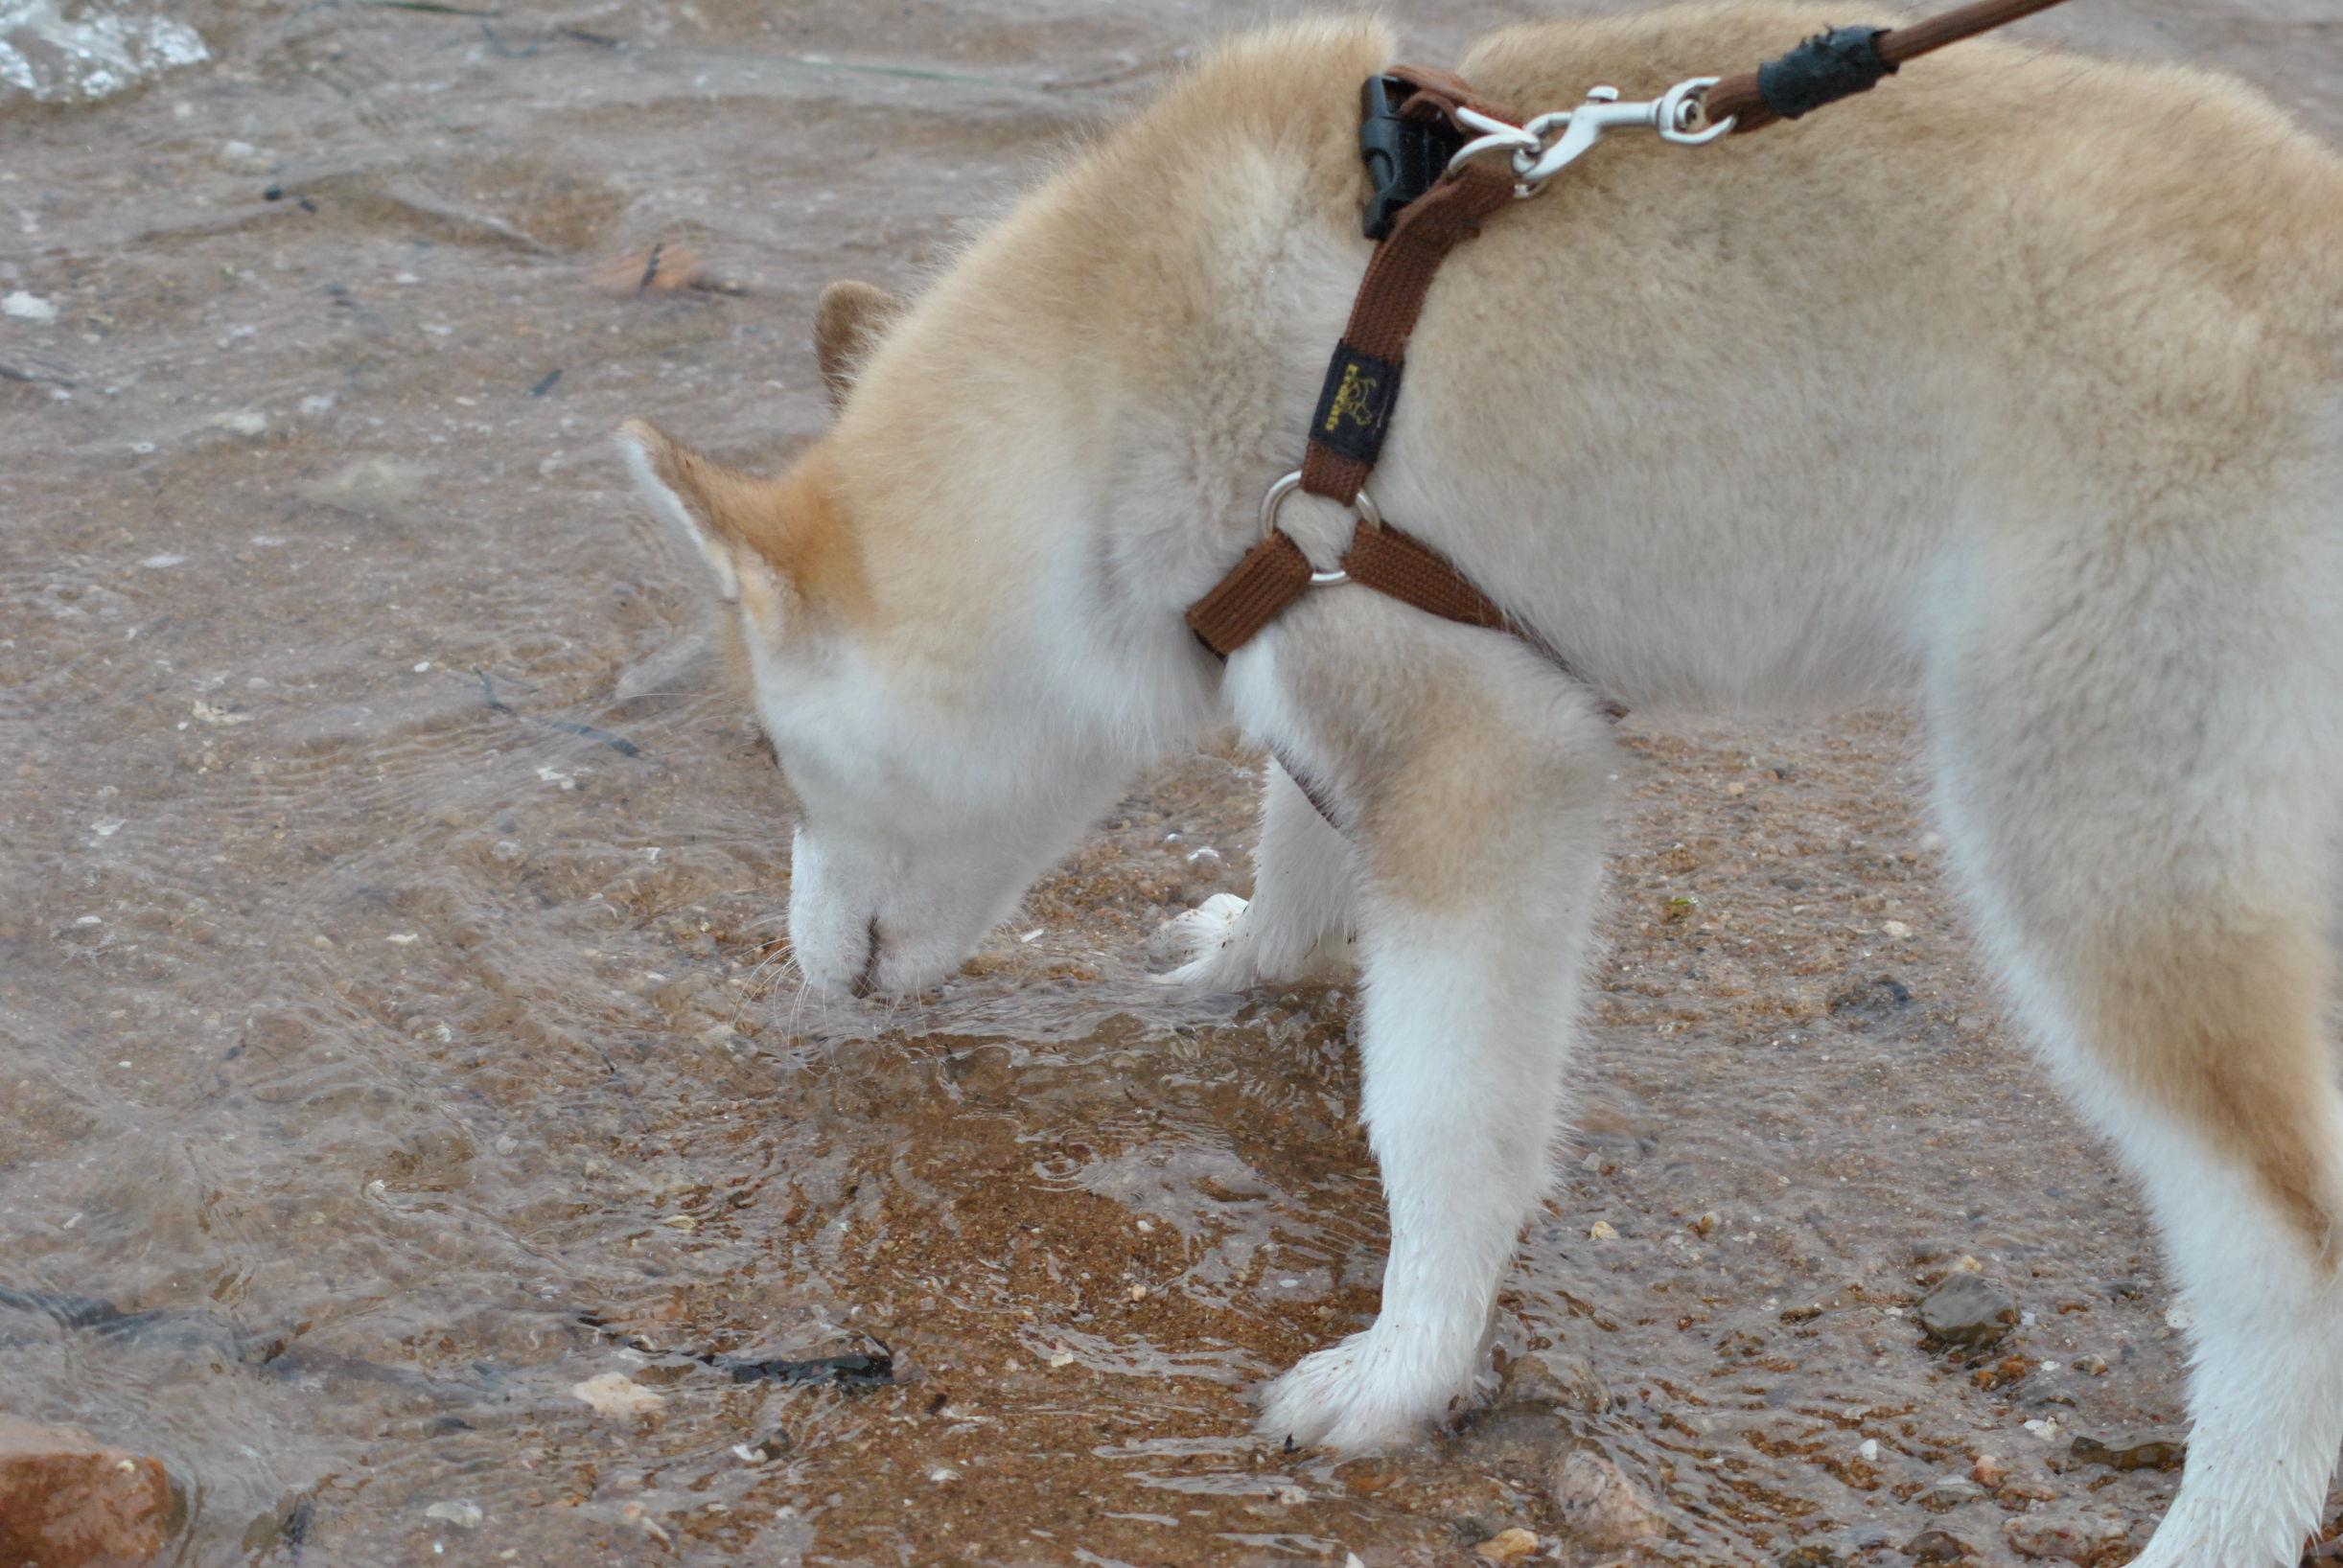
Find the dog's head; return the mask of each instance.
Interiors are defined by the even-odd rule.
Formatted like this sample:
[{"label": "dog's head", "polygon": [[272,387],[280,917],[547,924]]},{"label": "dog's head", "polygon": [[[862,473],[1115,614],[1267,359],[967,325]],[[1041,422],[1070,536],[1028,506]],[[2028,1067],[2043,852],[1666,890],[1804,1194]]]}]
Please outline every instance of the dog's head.
[{"label": "dog's head", "polygon": [[[1006,510],[1001,455],[955,442],[906,443],[900,411],[888,411],[866,441],[838,427],[777,479],[724,469],[638,418],[620,427],[618,444],[642,492],[703,556],[744,646],[757,712],[802,809],[794,842],[788,926],[808,982],[881,993],[917,990],[948,976],[1114,795],[1133,760],[1096,716],[1107,705],[1068,699],[1084,679],[1042,622],[1062,613],[1021,551],[1017,520],[966,515],[973,509]],[[835,285],[824,294],[816,331],[823,375],[835,405],[847,404],[862,363],[879,353],[899,309],[886,294],[863,285]],[[1048,505],[1036,478],[1031,504]]]}]

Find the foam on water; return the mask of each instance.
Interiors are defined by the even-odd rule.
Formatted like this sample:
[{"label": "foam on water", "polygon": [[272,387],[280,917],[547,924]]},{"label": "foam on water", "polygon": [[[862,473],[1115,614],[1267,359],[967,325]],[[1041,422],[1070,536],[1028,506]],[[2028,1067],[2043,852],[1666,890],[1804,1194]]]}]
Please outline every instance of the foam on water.
[{"label": "foam on water", "polygon": [[58,0],[0,0],[0,104],[20,94],[44,102],[89,102],[109,97],[168,69],[208,60],[210,54],[201,36],[189,25],[161,16],[122,14],[94,6],[70,6]]}]

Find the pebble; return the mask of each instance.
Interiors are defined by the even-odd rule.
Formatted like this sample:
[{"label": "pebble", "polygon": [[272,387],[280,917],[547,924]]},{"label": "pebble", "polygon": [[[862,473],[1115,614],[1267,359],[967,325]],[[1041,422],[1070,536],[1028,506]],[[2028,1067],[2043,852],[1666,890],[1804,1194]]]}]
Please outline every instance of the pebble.
[{"label": "pebble", "polygon": [[102,1446],[81,1432],[31,1422],[0,1414],[0,1563],[38,1563],[43,1568],[98,1568],[102,1565],[147,1562],[165,1549],[175,1508],[168,1476],[158,1460]]},{"label": "pebble", "polygon": [[1918,1303],[1915,1312],[1930,1344],[1938,1347],[1984,1351],[1999,1344],[2019,1322],[2018,1305],[2007,1290],[1979,1274],[1962,1271],[1949,1275]]},{"label": "pebble", "polygon": [[1912,928],[1904,922],[1895,920],[1886,920],[1881,927],[1882,934],[1891,940],[1901,940],[1909,937],[1912,934]]},{"label": "pebble", "polygon": [[1610,1395],[1589,1360],[1579,1356],[1547,1352],[1521,1352],[1510,1358],[1503,1373],[1499,1403],[1542,1406],[1591,1415],[1600,1414],[1610,1406]]},{"label": "pebble", "polygon": [[1944,1513],[1970,1503],[1982,1501],[1987,1494],[1986,1488],[1966,1479],[1947,1475],[1934,1482],[1914,1498],[1920,1507],[1933,1513]]},{"label": "pebble", "polygon": [[1638,1487],[1612,1460],[1585,1450],[1574,1450],[1564,1458],[1552,1477],[1551,1489],[1566,1533],[1581,1543],[1598,1549],[1621,1549],[1664,1534],[1664,1523]]},{"label": "pebble", "polygon": [[2076,1370],[2094,1377],[2105,1375],[2109,1370],[2109,1363],[2102,1357],[2096,1354],[2087,1354],[2076,1358],[2074,1364]]},{"label": "pebble", "polygon": [[468,1501],[443,1501],[432,1504],[425,1510],[426,1517],[450,1523],[463,1529],[476,1529],[484,1521],[484,1513],[478,1505]]},{"label": "pebble", "polygon": [[2072,1442],[2072,1457],[2076,1463],[2101,1465],[2120,1471],[2143,1469],[2169,1470],[2179,1468],[2186,1459],[2186,1441],[2142,1434],[2132,1434],[2102,1440],[2077,1435]]},{"label": "pebble", "polygon": [[1524,1561],[1538,1553],[1541,1545],[1540,1538],[1530,1531],[1513,1526],[1476,1545],[1473,1553],[1484,1560],[1510,1568]]},{"label": "pebble", "polygon": [[1589,1228],[1588,1234],[1590,1240],[1614,1240],[1618,1238],[1619,1233],[1606,1221],[1597,1220]]},{"label": "pebble", "polygon": [[1976,1483],[1989,1490],[1997,1488],[2007,1479],[2007,1465],[1996,1456],[1986,1453],[1977,1455],[1972,1465],[1971,1476]]},{"label": "pebble", "polygon": [[2102,1509],[2073,1506],[2053,1506],[2011,1517],[2004,1525],[2004,1533],[2012,1551],[2021,1556],[2037,1559],[2053,1559],[2086,1563],[2129,1535],[2129,1523],[2124,1517]]},{"label": "pebble", "polygon": [[603,1373],[572,1385],[569,1393],[600,1414],[618,1416],[648,1414],[659,1407],[662,1398],[657,1392],[637,1383],[623,1373],[614,1372]]}]

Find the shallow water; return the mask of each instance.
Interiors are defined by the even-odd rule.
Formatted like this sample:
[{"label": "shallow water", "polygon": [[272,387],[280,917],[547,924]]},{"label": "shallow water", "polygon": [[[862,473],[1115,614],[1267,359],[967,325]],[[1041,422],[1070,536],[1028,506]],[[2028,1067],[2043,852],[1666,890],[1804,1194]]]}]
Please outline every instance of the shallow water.
[{"label": "shallow water", "polygon": [[[706,644],[699,574],[623,491],[605,432],[642,411],[739,460],[777,460],[820,427],[806,316],[830,276],[911,282],[1071,134],[1112,114],[1247,9],[1237,6],[591,4],[173,8],[213,57],[90,106],[0,99],[0,1406],[162,1457],[188,1493],[183,1563],[630,1562],[1436,1563],[1514,1524],[1573,1564],[1619,1558],[1558,1537],[1544,1476],[1559,1452],[1592,1445],[1650,1490],[1672,1529],[1651,1560],[1771,1563],[1801,1544],[1887,1564],[1929,1527],[2004,1561],[2003,1524],[2028,1500],[1921,1494],[1989,1451],[2033,1490],[2120,1510],[2144,1541],[2172,1477],[2063,1467],[2072,1437],[2175,1427],[2181,1350],[2136,1204],[2016,1048],[1965,954],[1892,715],[1743,727],[1635,720],[1607,959],[1584,1032],[1582,1128],[1498,1315],[1499,1353],[1584,1356],[1610,1392],[1598,1414],[1500,1408],[1409,1454],[1355,1463],[1270,1451],[1246,1436],[1245,1388],[1372,1315],[1383,1236],[1339,986],[1178,1004],[1147,980],[1146,937],[1166,914],[1246,881],[1256,759],[1229,745],[1160,767],[938,1001],[895,1010],[801,999],[776,973],[791,803]],[[2074,7],[2084,40],[2231,64],[2343,127],[2343,59],[2323,4]],[[1907,1310],[1926,1280],[1968,1256],[2017,1293],[2025,1376],[2000,1388],[1919,1346]],[[896,1380],[872,1390],[735,1377],[741,1364],[886,1351]],[[1520,8],[1473,4],[1412,35],[1430,58]],[[658,1395],[641,1414],[597,1412],[572,1390],[614,1372]]]}]

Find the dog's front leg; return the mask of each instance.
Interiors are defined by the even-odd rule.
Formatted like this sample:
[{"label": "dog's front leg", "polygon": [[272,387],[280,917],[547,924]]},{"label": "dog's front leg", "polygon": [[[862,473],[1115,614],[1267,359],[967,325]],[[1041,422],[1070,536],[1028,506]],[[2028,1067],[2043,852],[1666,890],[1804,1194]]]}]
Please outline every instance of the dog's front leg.
[{"label": "dog's front leg", "polygon": [[1182,963],[1163,978],[1166,984],[1195,994],[1242,990],[1260,982],[1288,981],[1339,973],[1350,961],[1355,872],[1351,846],[1283,767],[1272,762],[1263,795],[1263,822],[1255,857],[1255,888],[1252,900],[1220,893],[1169,922],[1163,936]]},{"label": "dog's front leg", "polygon": [[1267,1390],[1261,1430],[1277,1441],[1355,1449],[1404,1439],[1472,1390],[1495,1303],[1523,1224],[1546,1190],[1578,973],[1586,952],[1600,870],[1601,820],[1613,746],[1591,696],[1510,637],[1450,625],[1352,587],[1315,595],[1231,662],[1230,687],[1241,722],[1306,771],[1354,846],[1359,875],[1357,916],[1363,979],[1362,1112],[1382,1174],[1391,1230],[1380,1316],[1370,1328],[1306,1358]]}]

